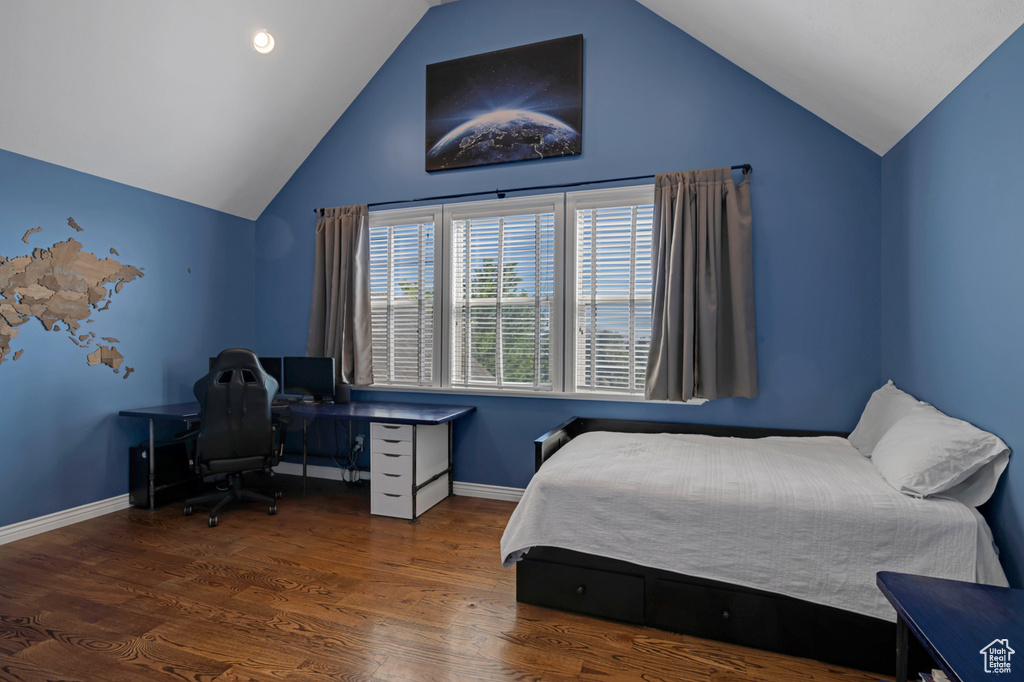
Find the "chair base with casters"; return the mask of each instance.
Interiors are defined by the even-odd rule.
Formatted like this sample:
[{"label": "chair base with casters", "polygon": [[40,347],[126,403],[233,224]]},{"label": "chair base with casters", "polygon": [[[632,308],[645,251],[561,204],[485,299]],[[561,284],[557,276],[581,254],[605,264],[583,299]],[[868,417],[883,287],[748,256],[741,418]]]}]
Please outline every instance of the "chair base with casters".
[{"label": "chair base with casters", "polygon": [[247,501],[258,502],[268,505],[268,515],[276,515],[277,511],[276,501],[282,497],[281,490],[274,490],[273,497],[242,487],[242,472],[228,474],[228,480],[230,487],[228,491],[220,491],[185,500],[184,515],[191,516],[193,512],[193,505],[198,505],[215,502],[215,506],[210,510],[208,524],[210,528],[218,525],[218,513],[227,505],[236,501]]}]

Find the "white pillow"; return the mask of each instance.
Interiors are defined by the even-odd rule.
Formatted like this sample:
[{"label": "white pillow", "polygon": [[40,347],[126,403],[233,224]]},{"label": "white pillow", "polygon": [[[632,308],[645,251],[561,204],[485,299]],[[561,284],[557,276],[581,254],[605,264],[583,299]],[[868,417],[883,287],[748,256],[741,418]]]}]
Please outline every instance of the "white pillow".
[{"label": "white pillow", "polygon": [[964,421],[949,417],[928,404],[919,404],[886,432],[873,450],[872,461],[884,478],[897,490],[908,495],[925,497],[935,495],[951,497],[971,506],[980,505],[990,497],[1008,460],[1009,449],[999,438]]},{"label": "white pillow", "polygon": [[921,402],[897,388],[891,380],[874,392],[867,403],[856,427],[848,438],[849,442],[865,456],[870,458],[877,443],[894,424],[909,413],[911,409]]}]

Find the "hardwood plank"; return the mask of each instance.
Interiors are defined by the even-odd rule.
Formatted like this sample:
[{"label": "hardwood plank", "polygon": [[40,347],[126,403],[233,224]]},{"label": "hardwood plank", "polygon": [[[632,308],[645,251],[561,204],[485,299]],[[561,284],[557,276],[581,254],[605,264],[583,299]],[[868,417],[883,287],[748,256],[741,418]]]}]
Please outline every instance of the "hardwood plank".
[{"label": "hardwood plank", "polygon": [[515,503],[462,497],[447,499],[422,516],[419,524],[369,515],[368,488],[311,480],[308,495],[299,496],[297,478],[278,477],[287,490],[272,518],[261,505],[233,505],[222,511],[218,527],[209,529],[202,514],[184,518],[180,506],[116,512],[0,547],[0,679],[11,680],[279,680],[346,680],[353,682],[456,680],[505,680],[549,682],[613,680],[853,682],[875,682],[878,676],[745,648],[516,603],[514,570],[501,568],[498,541]]},{"label": "hardwood plank", "polygon": [[0,669],[16,668],[25,671],[22,680],[79,680],[89,682],[101,675],[104,682],[134,682],[138,680],[163,680],[182,679],[172,671],[161,671],[130,665],[114,657],[82,648],[57,640],[50,640],[25,649],[8,660],[0,659]]},{"label": "hardwood plank", "polygon": [[0,653],[9,654],[14,654],[36,643],[48,641],[52,638],[50,633],[37,622],[37,616],[20,616],[8,614],[0,614]]}]

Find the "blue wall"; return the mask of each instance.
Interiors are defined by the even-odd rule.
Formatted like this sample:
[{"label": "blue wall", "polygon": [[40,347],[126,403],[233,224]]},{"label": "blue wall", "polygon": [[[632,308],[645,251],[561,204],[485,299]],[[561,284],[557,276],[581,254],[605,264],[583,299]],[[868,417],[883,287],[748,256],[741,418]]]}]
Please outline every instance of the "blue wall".
[{"label": "blue wall", "polygon": [[[456,481],[525,487],[533,470],[532,440],[570,415],[580,415],[851,430],[870,392],[879,386],[879,339],[880,157],[631,0],[464,0],[430,10],[329,132],[256,223],[257,341],[261,353],[284,355],[304,352],[312,275],[314,208],[552,183],[563,183],[746,163],[752,164],[755,272],[761,396],[756,399],[721,400],[699,407],[661,404],[371,392],[373,397],[476,405],[479,410],[456,430]],[[426,64],[573,34],[584,34],[584,150],[581,156],[427,174],[423,167]]]},{"label": "blue wall", "polygon": [[1024,342],[1024,221],[1021,203],[1024,191],[1021,169],[1024,164],[1024,81],[1019,77],[1024,59],[1024,31],[1019,29],[882,160],[882,372],[907,390],[952,415],[967,420],[1002,437],[1015,452],[994,499],[984,511],[992,523],[1012,585],[1024,585],[1024,381],[1021,347]]},{"label": "blue wall", "polygon": [[[190,400],[192,381],[206,370],[206,357],[227,345],[251,345],[255,338],[252,297],[255,258],[253,222],[0,150],[0,255],[12,258],[72,237],[101,259],[110,256],[109,248],[117,249],[116,259],[144,270],[144,277],[127,284],[105,311],[93,313],[94,323],[83,324],[79,332],[114,337],[127,365],[136,370],[126,378],[103,365],[88,367],[86,356],[91,349],[76,348],[66,332],[47,331],[34,319],[22,324],[11,347],[25,351],[16,362],[12,353],[0,366],[0,383],[5,397],[0,422],[0,526],[127,493],[127,447],[146,437],[147,425],[116,416],[117,410]],[[67,225],[71,216],[84,231],[77,232]],[[23,243],[26,230],[43,227]]]}]

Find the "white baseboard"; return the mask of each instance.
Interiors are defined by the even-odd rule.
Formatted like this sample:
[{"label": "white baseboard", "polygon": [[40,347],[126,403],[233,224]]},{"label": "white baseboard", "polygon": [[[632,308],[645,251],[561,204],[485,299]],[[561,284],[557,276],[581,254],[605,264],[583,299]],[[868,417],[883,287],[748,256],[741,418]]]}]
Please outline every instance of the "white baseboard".
[{"label": "white baseboard", "polygon": [[453,491],[455,495],[467,496],[490,499],[504,500],[518,502],[524,493],[524,489],[475,483],[471,483],[455,481],[453,485]]},{"label": "white baseboard", "polygon": [[[455,481],[453,485],[453,493],[457,495],[518,502],[524,493],[524,489]],[[342,468],[318,465],[307,465],[307,477],[344,481]],[[282,474],[301,476],[302,472],[302,465],[298,463],[282,462],[273,469]],[[361,470],[361,480],[369,480],[369,472]]]},{"label": "white baseboard", "polygon": [[113,512],[129,508],[130,504],[128,494],[118,496],[95,502],[6,526],[0,528],[0,545],[73,524]]}]

